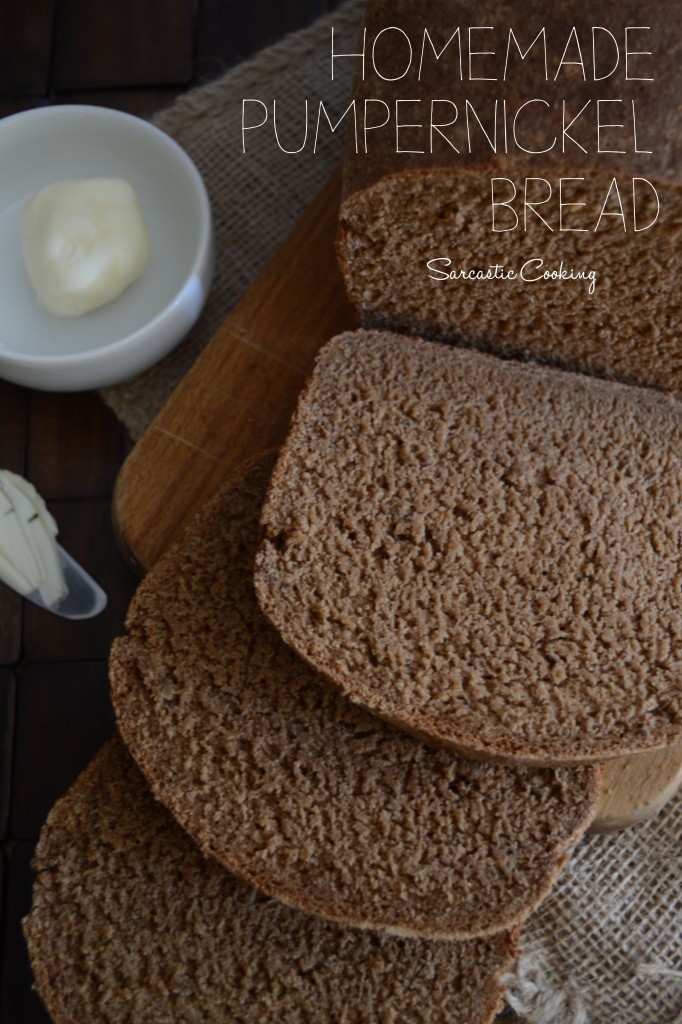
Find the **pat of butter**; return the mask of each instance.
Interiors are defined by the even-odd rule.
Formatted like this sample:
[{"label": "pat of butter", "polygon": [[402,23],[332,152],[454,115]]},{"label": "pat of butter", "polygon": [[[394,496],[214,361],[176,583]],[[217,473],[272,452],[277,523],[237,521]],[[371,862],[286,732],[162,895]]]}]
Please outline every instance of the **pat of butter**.
[{"label": "pat of butter", "polygon": [[22,211],[21,231],[24,261],[39,303],[49,312],[58,316],[73,316],[83,314],[115,299],[142,273],[149,256],[148,235],[134,190],[128,182],[118,178],[94,178],[60,182],[47,186],[29,200]]},{"label": "pat of butter", "polygon": [[54,608],[68,593],[56,542],[57,525],[34,486],[19,475],[7,470],[0,470],[0,579],[24,596],[37,592],[46,605]]}]

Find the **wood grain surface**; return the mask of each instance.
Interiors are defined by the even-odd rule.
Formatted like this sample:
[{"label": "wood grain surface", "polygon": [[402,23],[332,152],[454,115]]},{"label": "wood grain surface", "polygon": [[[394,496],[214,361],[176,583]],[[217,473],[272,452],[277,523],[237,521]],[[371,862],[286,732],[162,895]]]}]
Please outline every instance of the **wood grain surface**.
[{"label": "wood grain surface", "polygon": [[333,244],[339,201],[340,175],[335,175],[326,185],[204,351],[133,450],[120,473],[115,492],[114,517],[120,541],[132,564],[143,571],[151,566],[226,475],[229,469],[283,441],[298,395],[321,345],[337,332],[355,324],[354,315],[347,300],[335,258]]},{"label": "wood grain surface", "polygon": [[[130,454],[118,478],[114,502],[114,516],[119,540],[130,561],[141,571],[152,566],[193,515],[215,491],[232,467],[282,442],[300,390],[319,348],[336,332],[353,325],[354,318],[345,295],[334,252],[340,181],[338,173],[329,181],[220,329]],[[592,831],[611,831],[637,824],[656,814],[682,783],[682,747],[613,761],[606,766],[602,801]]]}]

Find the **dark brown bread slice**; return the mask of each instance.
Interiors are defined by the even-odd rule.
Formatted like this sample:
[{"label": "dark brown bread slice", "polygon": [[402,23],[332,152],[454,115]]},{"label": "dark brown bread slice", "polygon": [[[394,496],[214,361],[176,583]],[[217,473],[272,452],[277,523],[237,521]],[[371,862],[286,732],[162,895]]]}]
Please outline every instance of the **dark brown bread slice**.
[{"label": "dark brown bread slice", "polygon": [[252,468],[242,480],[228,485],[195,520],[183,539],[149,574],[134,597],[128,620],[129,637],[115,642],[111,660],[112,694],[120,730],[154,790],[203,850],[260,890],[298,908],[342,923],[430,937],[462,937],[502,930],[526,916],[544,896],[565,860],[567,848],[580,835],[594,812],[598,774],[594,769],[514,770],[467,761],[427,747],[354,706],[287,648],[259,610],[253,586],[253,561],[258,541],[258,519],[273,459]]},{"label": "dark brown bread slice", "polygon": [[122,743],[112,740],[54,808],[41,835],[34,860],[37,871],[31,912],[24,923],[37,989],[56,1024],[306,1024],[324,1022],[407,1024],[418,1020],[427,1024],[488,1024],[499,1005],[503,988],[501,979],[516,954],[518,935],[514,932],[457,943],[380,936],[323,922],[261,896],[201,853],[152,794]]},{"label": "dark brown bread slice", "polygon": [[[368,0],[365,75],[355,94],[359,122],[368,99],[370,124],[390,123],[367,133],[367,153],[362,132],[349,133],[339,231],[339,255],[348,290],[365,327],[380,327],[477,346],[505,355],[523,355],[625,381],[682,392],[680,275],[682,271],[682,135],[678,113],[682,38],[669,29],[678,20],[678,0],[661,0],[644,20],[638,0],[623,0],[599,10],[581,0],[527,0],[522,5],[489,0],[462,0],[424,5],[413,0]],[[508,209],[498,206],[493,233],[491,203],[494,177],[514,181],[519,227]],[[427,267],[430,260],[450,259],[451,264],[435,263],[435,272],[483,271],[498,265],[515,278],[444,280]],[[620,49],[620,65],[612,77],[595,81],[592,71],[592,26],[596,24],[597,75],[613,66],[615,49],[604,28],[609,30]],[[507,76],[503,79],[510,28],[524,52],[544,28],[548,54],[547,74],[541,38],[522,61],[512,40]],[[638,228],[644,228],[656,216],[657,201],[645,179],[658,190],[659,220],[649,231],[633,231],[633,177],[639,196]],[[628,34],[628,47],[653,53],[628,59],[629,82],[625,80],[625,27],[643,25]],[[472,81],[468,80],[468,26],[492,26],[471,33],[471,49],[495,54],[472,57]],[[524,219],[520,201],[529,177],[529,200],[542,203]],[[567,62],[555,77],[566,44],[566,61],[575,62],[580,44],[587,72]],[[436,100],[434,121],[457,123],[430,134],[431,100]],[[508,199],[512,185],[497,182],[496,199]],[[425,27],[441,57],[436,60],[428,40],[421,60]],[[412,68],[407,74],[408,44],[398,28],[408,35],[413,48]],[[627,225],[617,216],[616,178]],[[624,129],[597,129],[598,100],[601,124],[620,123]],[[372,51],[376,36],[385,29],[374,53],[381,77],[373,70]],[[562,271],[572,278],[532,279]],[[396,131],[396,121],[424,126]],[[462,81],[455,30],[460,28]],[[590,280],[574,276],[596,273],[594,290]],[[560,221],[560,178],[564,204]],[[608,214],[597,222],[604,204]]]},{"label": "dark brown bread slice", "polygon": [[682,406],[670,396],[380,332],[356,332],[337,337],[322,351],[277,464],[262,519],[264,540],[257,562],[256,585],[262,607],[288,643],[360,704],[407,729],[467,754],[533,763],[568,763],[599,760],[670,745],[682,740]]}]

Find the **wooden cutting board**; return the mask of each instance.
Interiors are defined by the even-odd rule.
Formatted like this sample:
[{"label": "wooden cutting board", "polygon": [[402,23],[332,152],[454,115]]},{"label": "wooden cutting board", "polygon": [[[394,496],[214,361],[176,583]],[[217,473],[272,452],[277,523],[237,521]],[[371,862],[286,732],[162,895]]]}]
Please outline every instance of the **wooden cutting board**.
[{"label": "wooden cutting board", "polygon": [[[355,316],[347,301],[334,250],[341,175],[334,174],[216,334],[130,454],[119,475],[114,498],[114,517],[120,544],[131,562],[142,572],[152,566],[192,516],[216,490],[230,469],[246,459],[282,443],[301,388],[321,345],[339,331],[355,325]],[[593,831],[610,831],[641,822],[655,814],[682,784],[682,747],[614,761],[607,766],[602,801]]]}]

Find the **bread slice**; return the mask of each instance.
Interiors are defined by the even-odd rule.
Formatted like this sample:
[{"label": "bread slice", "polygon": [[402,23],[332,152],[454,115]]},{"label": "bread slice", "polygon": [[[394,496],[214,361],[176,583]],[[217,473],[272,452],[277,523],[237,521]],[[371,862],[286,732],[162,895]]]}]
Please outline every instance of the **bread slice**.
[{"label": "bread slice", "polygon": [[671,396],[385,333],[361,331],[340,336],[322,350],[277,465],[262,518],[264,538],[257,562],[256,583],[261,606],[287,642],[356,702],[411,731],[465,754],[517,762],[554,764],[596,761],[679,743],[682,736],[682,407]]},{"label": "bread slice", "polygon": [[[679,11],[675,0],[659,0],[655,18],[642,20],[640,7],[631,0],[606,7],[595,33],[598,78],[594,78],[592,54],[594,6],[578,0],[549,5],[543,0],[525,0],[522,6],[483,0],[431,4],[426,12],[415,0],[368,0],[364,70],[355,95],[358,134],[349,130],[337,248],[347,288],[365,327],[380,327],[470,345],[508,356],[525,356],[630,382],[682,392],[680,277],[682,273],[682,133],[679,122],[679,55],[670,51],[670,32]],[[653,53],[630,57],[625,78],[625,47]],[[387,124],[364,132],[366,102],[369,125]]]},{"label": "bread slice", "polygon": [[503,988],[501,978],[515,957],[518,935],[514,932],[458,943],[401,939],[344,928],[304,915],[260,895],[203,856],[151,793],[122,743],[115,739],[99,755],[52,811],[43,830],[35,856],[36,878],[31,911],[24,924],[37,989],[56,1024],[171,1024],[193,1021],[209,1024],[303,1024],[310,1022],[422,1021],[426,1024],[488,1024],[499,1005]]},{"label": "bread slice", "polygon": [[112,695],[121,733],[157,795],[202,848],[261,891],[301,909],[334,921],[401,934],[457,938],[503,930],[524,918],[544,897],[573,844],[594,814],[598,772],[591,768],[567,770],[511,769],[466,761],[427,747],[354,706],[287,648],[259,610],[253,586],[253,563],[258,541],[258,519],[272,464],[272,458],[225,487],[192,524],[182,541],[154,567],[135,595],[128,618],[129,637],[115,641],[111,658]]}]

